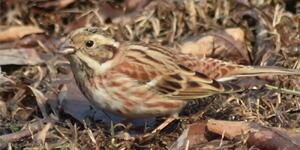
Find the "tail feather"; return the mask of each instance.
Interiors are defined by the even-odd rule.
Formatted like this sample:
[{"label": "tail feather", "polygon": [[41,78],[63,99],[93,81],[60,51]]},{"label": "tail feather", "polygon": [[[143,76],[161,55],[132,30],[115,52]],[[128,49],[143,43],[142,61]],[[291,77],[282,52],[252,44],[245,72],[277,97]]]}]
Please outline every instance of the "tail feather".
[{"label": "tail feather", "polygon": [[238,74],[237,75],[242,77],[243,76],[251,76],[268,75],[300,75],[300,70],[294,69],[290,69],[278,67],[244,67],[242,68],[237,70],[238,72]]},{"label": "tail feather", "polygon": [[226,81],[235,79],[241,77],[249,77],[258,76],[283,75],[295,75],[300,76],[300,70],[294,69],[290,69],[278,67],[262,67],[258,66],[254,67],[248,66],[241,66],[231,71],[231,72],[229,75],[215,79],[218,81]]},{"label": "tail feather", "polygon": [[276,75],[300,75],[300,70],[298,69],[288,69],[280,67],[273,67],[269,66],[265,67],[258,66],[252,67],[254,66],[247,66],[234,64],[211,58],[206,58],[198,59],[196,58],[192,60],[183,60],[184,64],[193,70],[196,71],[200,72],[208,76],[210,79],[214,79],[218,81],[225,81],[235,79],[239,77],[263,76]]}]

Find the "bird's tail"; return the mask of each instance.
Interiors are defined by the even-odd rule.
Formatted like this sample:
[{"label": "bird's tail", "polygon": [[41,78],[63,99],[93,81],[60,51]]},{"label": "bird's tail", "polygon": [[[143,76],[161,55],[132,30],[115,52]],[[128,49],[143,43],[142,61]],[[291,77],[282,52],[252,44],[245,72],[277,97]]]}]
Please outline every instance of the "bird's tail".
[{"label": "bird's tail", "polygon": [[279,67],[273,67],[267,66],[269,67],[253,66],[255,67],[249,66],[240,66],[229,72],[231,73],[227,76],[222,77],[217,79],[219,81],[225,81],[230,80],[241,77],[261,76],[265,76],[280,75],[295,75],[300,76],[300,70],[298,69],[290,69]]}]

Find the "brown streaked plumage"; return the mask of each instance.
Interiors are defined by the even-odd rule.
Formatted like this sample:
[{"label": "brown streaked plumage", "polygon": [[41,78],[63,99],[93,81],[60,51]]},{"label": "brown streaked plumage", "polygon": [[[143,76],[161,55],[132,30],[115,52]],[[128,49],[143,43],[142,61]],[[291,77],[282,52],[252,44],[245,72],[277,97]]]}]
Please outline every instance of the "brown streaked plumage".
[{"label": "brown streaked plumage", "polygon": [[80,89],[93,105],[103,110],[115,113],[131,118],[157,116],[173,114],[179,112],[188,100],[205,97],[215,94],[233,92],[241,89],[236,86],[222,82],[220,81],[230,80],[238,77],[277,74],[283,74],[290,75],[295,74],[300,75],[300,71],[281,68],[259,67],[244,66],[232,64],[209,58],[199,58],[183,54],[171,49],[156,45],[144,44],[121,43],[102,33],[98,29],[93,27],[79,29],[70,34],[65,42],[62,46],[60,53],[65,54],[69,61],[76,80]]}]

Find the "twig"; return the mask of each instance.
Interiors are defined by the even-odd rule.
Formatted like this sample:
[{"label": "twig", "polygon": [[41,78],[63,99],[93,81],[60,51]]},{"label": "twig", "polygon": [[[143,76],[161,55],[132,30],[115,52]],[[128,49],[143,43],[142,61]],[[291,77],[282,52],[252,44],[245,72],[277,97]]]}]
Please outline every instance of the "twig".
[{"label": "twig", "polygon": [[17,132],[4,135],[1,135],[0,138],[0,147],[2,147],[6,145],[8,143],[13,142],[20,141],[20,139],[26,138],[32,136],[36,133],[43,128],[43,124],[39,121],[28,125],[28,127],[25,127],[27,128]]},{"label": "twig", "polygon": [[282,88],[277,87],[266,84],[265,86],[269,89],[274,90],[276,90],[282,93],[290,94],[298,96],[300,96],[300,91],[293,90]]}]

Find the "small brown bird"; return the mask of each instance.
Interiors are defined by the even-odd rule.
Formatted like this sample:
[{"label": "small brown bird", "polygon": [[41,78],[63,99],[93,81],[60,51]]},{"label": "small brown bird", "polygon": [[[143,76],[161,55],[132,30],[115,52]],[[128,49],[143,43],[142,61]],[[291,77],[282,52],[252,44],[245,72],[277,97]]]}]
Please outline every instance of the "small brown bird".
[{"label": "small brown bird", "polygon": [[266,67],[259,67],[245,66],[227,63],[222,61],[209,58],[199,58],[181,53],[166,47],[141,43],[119,42],[101,32],[98,28],[92,27],[88,27],[79,29],[71,33],[61,47],[60,53],[64,54],[69,61],[77,83],[82,92],[93,105],[103,110],[121,115],[130,118],[148,117],[169,115],[178,113],[187,102],[189,100],[205,97],[215,94],[233,92],[241,89],[237,86],[222,82],[223,81],[234,79],[238,77],[268,75],[300,75],[300,71],[290,69]]}]

